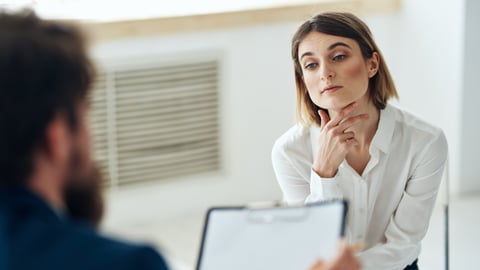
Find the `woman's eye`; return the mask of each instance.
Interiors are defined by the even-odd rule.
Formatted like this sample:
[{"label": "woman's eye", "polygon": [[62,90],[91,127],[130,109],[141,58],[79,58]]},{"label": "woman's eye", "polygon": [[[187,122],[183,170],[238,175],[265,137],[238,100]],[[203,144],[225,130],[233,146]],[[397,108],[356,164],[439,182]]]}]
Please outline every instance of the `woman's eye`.
[{"label": "woman's eye", "polygon": [[346,57],[346,55],[344,55],[340,54],[342,55],[337,55],[333,57],[333,61],[340,61],[345,59]]},{"label": "woman's eye", "polygon": [[305,69],[309,70],[313,69],[318,65],[315,63],[309,63],[305,65]]}]

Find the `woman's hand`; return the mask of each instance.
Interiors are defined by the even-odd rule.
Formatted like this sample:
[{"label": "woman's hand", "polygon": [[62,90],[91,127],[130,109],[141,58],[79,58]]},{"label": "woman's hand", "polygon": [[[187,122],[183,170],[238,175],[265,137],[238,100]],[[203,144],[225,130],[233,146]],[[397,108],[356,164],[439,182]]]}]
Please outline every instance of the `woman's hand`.
[{"label": "woman's hand", "polygon": [[321,123],[319,141],[317,149],[314,158],[314,162],[312,168],[320,177],[331,178],[335,176],[339,166],[345,158],[349,150],[354,146],[358,144],[354,132],[348,130],[353,126],[368,119],[368,114],[352,115],[358,104],[355,102],[350,104],[339,112],[338,115],[330,119],[326,111],[320,110],[318,112],[321,118]]},{"label": "woman's hand", "polygon": [[359,261],[354,254],[361,249],[361,245],[357,244],[353,246],[348,246],[345,240],[341,240],[339,251],[336,256],[333,260],[327,262],[323,261],[317,261],[309,270],[358,270],[362,267]]}]

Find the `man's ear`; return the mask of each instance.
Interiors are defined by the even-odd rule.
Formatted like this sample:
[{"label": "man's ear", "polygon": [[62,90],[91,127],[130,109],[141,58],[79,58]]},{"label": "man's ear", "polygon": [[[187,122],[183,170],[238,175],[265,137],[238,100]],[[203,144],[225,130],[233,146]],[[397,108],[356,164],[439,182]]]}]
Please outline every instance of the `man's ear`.
[{"label": "man's ear", "polygon": [[377,74],[380,64],[380,57],[378,53],[379,52],[373,52],[372,56],[369,60],[368,58],[368,77],[371,78]]},{"label": "man's ear", "polygon": [[46,129],[44,145],[44,149],[43,149],[47,159],[52,163],[56,165],[65,164],[68,160],[69,156],[70,140],[70,133],[68,124],[65,116],[61,113],[57,113],[53,120],[49,123]]}]

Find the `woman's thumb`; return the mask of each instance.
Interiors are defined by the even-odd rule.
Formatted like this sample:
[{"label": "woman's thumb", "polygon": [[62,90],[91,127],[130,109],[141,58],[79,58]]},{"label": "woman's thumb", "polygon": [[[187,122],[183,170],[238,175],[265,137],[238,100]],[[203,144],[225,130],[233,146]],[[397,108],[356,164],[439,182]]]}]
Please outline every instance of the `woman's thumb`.
[{"label": "woman's thumb", "polygon": [[320,109],[319,111],[318,109],[318,113],[321,119],[321,128],[323,128],[325,124],[327,124],[329,121],[330,120],[328,115],[325,110]]}]

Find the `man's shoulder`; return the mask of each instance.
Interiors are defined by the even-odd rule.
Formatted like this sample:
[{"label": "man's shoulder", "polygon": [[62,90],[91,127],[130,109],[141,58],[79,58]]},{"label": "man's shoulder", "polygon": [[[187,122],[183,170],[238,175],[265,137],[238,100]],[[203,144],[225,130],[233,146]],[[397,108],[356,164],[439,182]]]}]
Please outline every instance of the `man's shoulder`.
[{"label": "man's shoulder", "polygon": [[108,269],[122,270],[133,269],[153,269],[164,270],[168,269],[165,260],[155,249],[149,246],[129,243],[101,235],[93,228],[85,224],[75,221],[63,220],[59,217],[55,218],[50,215],[37,211],[23,215],[0,207],[0,215],[2,222],[0,226],[0,239],[5,238],[7,242],[0,246],[0,252],[7,255],[9,269],[15,270],[34,269],[89,269],[93,270]]},{"label": "man's shoulder", "polygon": [[[85,262],[85,266],[81,267],[70,266],[80,269],[100,269],[115,268],[116,270],[129,269],[151,269],[166,270],[167,266],[165,261],[161,255],[152,247],[147,245],[129,243],[101,235],[94,230],[86,226],[79,224],[72,224],[64,232],[63,244],[66,257],[70,257],[70,260],[65,260],[65,263],[76,262],[81,265]],[[75,251],[83,253],[82,255],[76,253]]]}]

